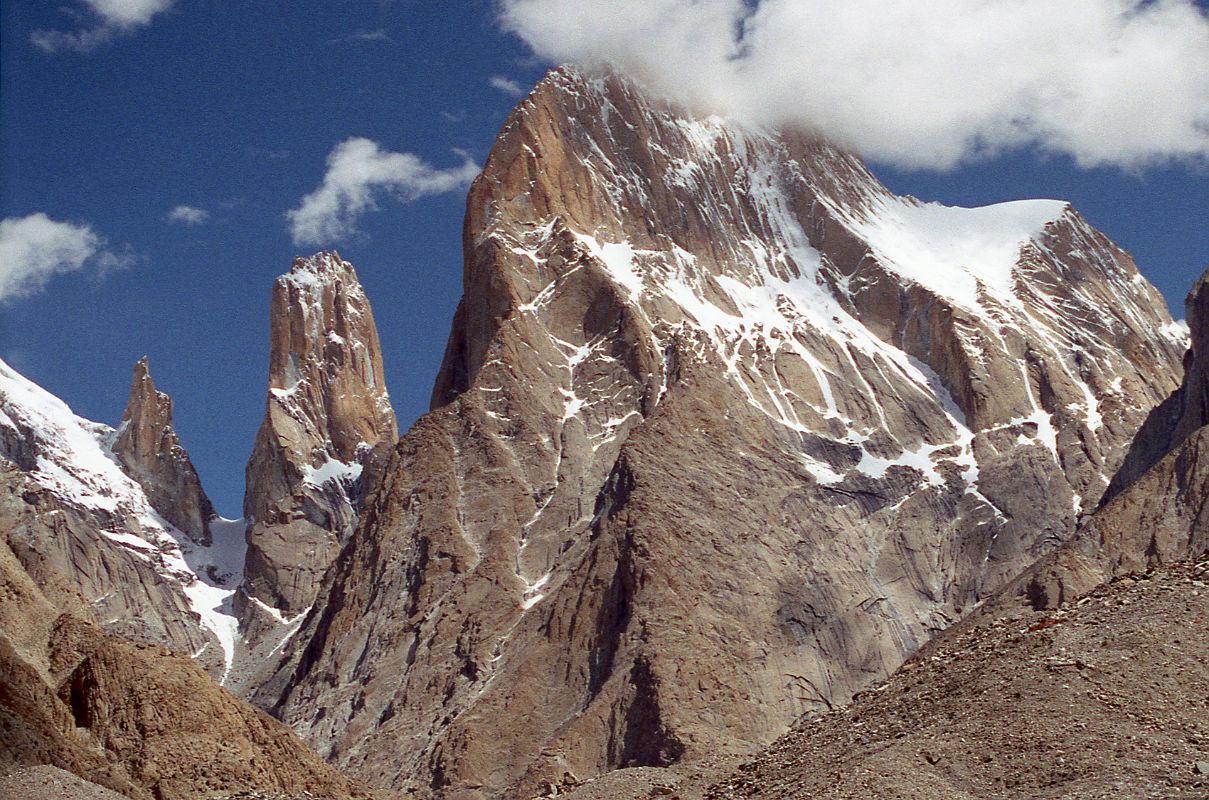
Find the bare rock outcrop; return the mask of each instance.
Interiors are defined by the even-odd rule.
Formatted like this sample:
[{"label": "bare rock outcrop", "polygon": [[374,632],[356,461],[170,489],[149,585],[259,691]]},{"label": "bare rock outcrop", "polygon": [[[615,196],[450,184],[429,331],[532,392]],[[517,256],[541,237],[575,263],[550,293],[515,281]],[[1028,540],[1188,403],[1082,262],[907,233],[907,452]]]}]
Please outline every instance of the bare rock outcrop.
[{"label": "bare rock outcrop", "polygon": [[1130,258],[1063,202],[1034,201],[958,210],[892,195],[853,154],[806,134],[752,129],[667,106],[627,80],[563,69],[548,77],[508,120],[466,206],[464,293],[428,414],[397,444],[276,679],[257,696],[331,761],[374,783],[443,798],[524,797],[570,773],[584,779],[618,768],[662,765],[746,750],[770,741],[805,713],[828,710],[889,675],[920,646],[1072,535],[1082,514],[1096,507],[1146,414],[1177,387],[1186,339]]},{"label": "bare rock outcrop", "polygon": [[224,691],[189,658],[157,646],[136,643],[102,632],[91,620],[87,604],[67,582],[37,585],[6,543],[0,542],[0,743],[0,774],[15,768],[51,764],[133,800],[186,800],[246,789],[299,794],[304,791],[333,800],[365,799],[369,794],[319,760],[284,726]]},{"label": "bare rock outcrop", "polygon": [[215,516],[214,509],[204,491],[197,473],[174,428],[172,419],[173,403],[169,396],[157,390],[149,372],[148,360],[144,357],[134,367],[128,404],[113,441],[112,450],[125,470],[143,489],[152,505],[165,520],[199,544],[208,545],[212,542],[210,523]]},{"label": "bare rock outcrop", "polygon": [[[168,426],[166,399],[147,384],[136,380],[159,406],[154,411],[134,401],[130,419],[144,430],[123,440],[132,468],[124,468],[113,448],[122,435],[110,427],[79,418],[62,402],[0,362],[0,536],[38,585],[68,587],[87,610],[80,614],[95,620],[109,633],[187,653],[221,679],[232,660],[235,621],[227,602],[234,590],[227,587],[237,569],[214,560],[215,549],[199,542],[203,528],[190,535],[167,521],[166,515],[183,507],[162,496],[159,510],[140,481],[165,490],[174,483],[192,492],[194,473],[183,468],[190,463]],[[197,507],[205,518],[204,494],[197,486]],[[143,436],[158,429],[158,444]],[[152,453],[160,446],[167,458],[161,461]]]},{"label": "bare rock outcrop", "polygon": [[395,442],[398,432],[385,384],[378,335],[369,303],[352,266],[334,253],[320,253],[308,259],[297,258],[291,271],[277,280],[272,292],[268,407],[248,464],[244,511],[249,526],[244,590],[247,596],[287,617],[297,617],[313,604],[320,581],[355,524],[360,501],[362,471],[376,445]]}]

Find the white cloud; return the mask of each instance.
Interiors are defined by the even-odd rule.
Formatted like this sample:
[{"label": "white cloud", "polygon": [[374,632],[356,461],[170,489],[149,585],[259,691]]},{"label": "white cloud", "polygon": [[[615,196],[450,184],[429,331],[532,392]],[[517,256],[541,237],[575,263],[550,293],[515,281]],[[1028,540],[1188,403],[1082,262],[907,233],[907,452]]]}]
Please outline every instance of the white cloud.
[{"label": "white cloud", "polygon": [[1025,147],[1073,156],[1082,166],[1116,166],[1131,169],[1178,160],[1209,162],[1209,16],[1189,0],[808,0],[503,0],[501,22],[545,60],[599,66],[611,64],[684,103],[762,124],[807,126],[856,148],[875,160],[913,168],[948,168],[1007,149]]},{"label": "white cloud", "polygon": [[109,41],[117,34],[128,33],[149,24],[156,15],[168,10],[176,0],[78,0],[88,8],[93,21],[93,25],[74,32],[38,29],[31,34],[31,42],[44,51],[53,53],[64,50],[88,52]]},{"label": "white cloud", "polygon": [[40,292],[51,279],[57,275],[88,269],[101,273],[128,265],[132,259],[128,256],[118,255],[106,249],[105,240],[88,226],[56,221],[41,212],[22,217],[0,220],[0,302]]},{"label": "white cloud", "polygon": [[392,37],[383,29],[375,29],[377,30],[358,31],[346,36],[331,40],[330,44],[357,42],[378,42],[389,43],[393,42]]},{"label": "white cloud", "polygon": [[354,137],[338,144],[327,157],[327,171],[320,187],[303,198],[299,208],[286,212],[295,244],[324,244],[355,233],[357,220],[361,214],[377,208],[376,195],[385,194],[403,200],[413,200],[423,196],[440,194],[465,188],[477,175],[480,169],[463,153],[463,165],[447,169],[434,168],[413,154],[384,151],[377,143],[365,138]]},{"label": "white cloud", "polygon": [[494,75],[489,80],[490,86],[503,93],[511,96],[518,97],[523,95],[524,91],[518,82],[505,76],[499,75]]},{"label": "white cloud", "polygon": [[166,217],[167,221],[189,225],[199,225],[205,223],[210,217],[209,212],[203,209],[186,205],[178,205],[169,212]]}]

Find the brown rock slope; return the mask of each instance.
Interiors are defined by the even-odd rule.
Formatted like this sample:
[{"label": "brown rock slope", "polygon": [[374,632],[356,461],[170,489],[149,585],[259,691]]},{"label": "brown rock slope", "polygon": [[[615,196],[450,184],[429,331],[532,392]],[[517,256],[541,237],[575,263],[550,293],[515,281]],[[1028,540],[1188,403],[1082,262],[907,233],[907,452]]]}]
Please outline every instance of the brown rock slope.
[{"label": "brown rock slope", "polygon": [[114,439],[112,450],[127,473],[139,483],[153,506],[168,522],[200,544],[207,545],[212,541],[210,524],[215,512],[201,485],[198,475],[174,428],[172,420],[173,404],[169,396],[157,390],[150,375],[147,358],[143,358],[134,367],[128,404]]},{"label": "brown rock slope", "polygon": [[89,618],[86,602],[68,587],[37,587],[7,546],[0,544],[0,744],[0,774],[17,767],[51,764],[137,800],[193,800],[244,788],[298,793],[303,790],[334,800],[367,795],[318,759],[293,734],[270,717],[228,694],[189,658],[158,647],[126,641],[102,632]]},{"label": "brown rock slope", "polygon": [[1063,203],[1040,201],[955,210],[891,195],[856,157],[810,136],[748,129],[666,107],[621,78],[553,72],[512,114],[467,202],[464,293],[429,413],[401,440],[277,679],[257,696],[331,760],[378,784],[449,798],[518,797],[570,772],[582,780],[616,768],[666,764],[750,749],[772,740],[805,712],[825,710],[886,677],[920,646],[1072,533],[1082,509],[1096,506],[1146,413],[1177,386],[1184,339],[1130,258]]},{"label": "brown rock slope", "polygon": [[1203,635],[1209,620],[1209,561],[1196,566],[1174,565],[1104,585],[1062,609],[1042,613],[1025,612],[943,637],[877,690],[860,695],[850,707],[807,721],[709,792],[710,800],[815,798],[822,800],[897,798],[904,800],[974,800],[1155,798],[1197,800],[1209,795],[1209,640]]}]

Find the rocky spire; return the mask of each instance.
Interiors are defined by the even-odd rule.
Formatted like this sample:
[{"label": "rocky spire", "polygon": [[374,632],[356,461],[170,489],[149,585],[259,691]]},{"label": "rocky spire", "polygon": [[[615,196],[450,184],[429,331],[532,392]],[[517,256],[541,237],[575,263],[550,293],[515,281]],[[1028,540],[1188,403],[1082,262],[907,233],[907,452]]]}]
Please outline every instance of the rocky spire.
[{"label": "rocky spire", "polygon": [[311,606],[320,580],[357,520],[362,468],[375,445],[397,439],[397,427],[384,381],[380,344],[371,309],[353,266],[334,253],[322,252],[310,258],[296,258],[292,270],[278,279],[272,292],[268,406],[248,466],[244,511],[249,523],[245,592],[291,617]]},{"label": "rocky spire", "polygon": [[144,357],[134,366],[128,403],[111,449],[126,471],[144,490],[153,507],[170,523],[199,544],[208,545],[211,539],[210,521],[216,514],[201,485],[198,475],[173,426],[173,402],[168,395],[157,390],[149,372],[148,358]]},{"label": "rocky spire", "polygon": [[529,797],[569,773],[583,779],[615,768],[664,765],[742,750],[772,739],[807,710],[825,710],[882,679],[926,641],[1072,533],[1082,512],[1095,506],[1146,412],[1175,388],[1185,339],[1129,257],[1062,202],[1041,200],[962,210],[894,196],[854,155],[802,133],[758,130],[672,108],[625,80],[563,69],[543,81],[509,119],[467,201],[464,291],[429,413],[399,442],[355,537],[329,576],[333,586],[288,646],[302,652],[285,671],[286,693],[265,703],[334,761],[392,787],[445,797]]}]

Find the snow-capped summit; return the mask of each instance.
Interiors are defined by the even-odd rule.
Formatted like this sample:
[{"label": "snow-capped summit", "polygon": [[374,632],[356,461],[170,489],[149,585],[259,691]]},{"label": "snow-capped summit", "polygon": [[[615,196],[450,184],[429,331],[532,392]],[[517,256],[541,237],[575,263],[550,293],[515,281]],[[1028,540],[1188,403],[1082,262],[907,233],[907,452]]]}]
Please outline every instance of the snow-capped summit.
[{"label": "snow-capped summit", "polygon": [[949,208],[892,195],[857,156],[807,133],[754,128],[672,107],[626,79],[563,68],[551,74],[509,117],[467,203],[465,285],[429,414],[400,443],[371,512],[294,643],[306,651],[263,696],[320,751],[389,785],[498,797],[520,796],[569,772],[583,778],[617,767],[664,764],[767,742],[805,711],[829,707],[887,675],[917,648],[1074,530],[1080,515],[1098,502],[1145,413],[1177,386],[1186,338],[1129,257],[1061,201],[1024,201],[978,209]]},{"label": "snow-capped summit", "polygon": [[[189,463],[170,425],[170,400],[151,385],[145,362],[136,367],[133,406],[120,430],[76,416],[67,405],[0,361],[0,463],[7,489],[0,511],[10,546],[32,578],[57,582],[69,577],[91,614],[110,632],[169,647],[194,657],[221,680],[231,666],[237,633],[230,600],[242,576],[242,525],[206,514],[206,541],[199,541],[198,531],[183,532],[167,520],[187,498],[144,489],[146,483],[192,485],[199,494],[196,505],[210,511],[199,484],[188,483],[197,473],[170,475],[169,470]],[[134,394],[145,390],[157,400],[159,412],[139,408]],[[156,435],[141,443],[133,440],[132,424],[149,436],[154,426]],[[171,463],[156,463],[155,449],[162,445]]]}]

